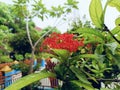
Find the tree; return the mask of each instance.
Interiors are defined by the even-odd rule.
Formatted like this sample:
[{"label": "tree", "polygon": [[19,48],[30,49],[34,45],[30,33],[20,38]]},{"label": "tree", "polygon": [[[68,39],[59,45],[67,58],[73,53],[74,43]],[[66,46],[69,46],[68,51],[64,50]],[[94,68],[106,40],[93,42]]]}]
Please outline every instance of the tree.
[{"label": "tree", "polygon": [[0,27],[0,49],[1,55],[7,54],[7,56],[12,49],[9,45],[9,41],[11,37],[12,39],[13,34],[11,32],[10,34],[10,29],[6,26],[1,24]]},{"label": "tree", "polygon": [[[12,50],[18,54],[22,54],[25,58],[25,54],[28,53],[30,53],[32,51],[30,45],[27,35],[25,31],[21,31],[23,32],[20,32],[14,35],[10,41],[9,40],[10,46],[14,49]],[[32,41],[33,41],[34,44],[36,40],[39,39],[40,33],[40,32],[36,30],[37,31],[32,30],[30,33]],[[40,49],[38,48],[37,48],[35,49]],[[39,45],[40,45],[40,44],[39,43]]]},{"label": "tree", "polygon": [[[13,21],[12,17],[13,18],[11,15],[10,10],[11,6],[8,6],[4,3],[0,2],[0,13],[1,11],[0,16],[0,25],[3,25],[9,28],[10,23],[14,22]],[[4,8],[4,9],[3,10],[3,8]]]},{"label": "tree", "polygon": [[[17,0],[15,1],[14,2],[14,14],[15,12],[16,16],[21,17],[21,19],[26,20],[25,23],[26,21],[26,30],[30,45],[32,50],[31,55],[32,53],[32,60],[36,59],[35,58],[34,54],[35,52],[35,48],[37,45],[45,35],[47,35],[51,30],[52,32],[52,29],[48,31],[48,32],[43,35],[33,44],[33,42],[30,35],[29,23],[30,19],[31,21],[33,17],[37,16],[42,20],[44,20],[45,17],[59,17],[64,14],[67,14],[71,12],[71,8],[76,8],[77,10],[77,4],[78,2],[74,0],[67,0],[67,1],[63,6],[59,5],[57,7],[53,6],[52,6],[50,10],[48,9],[47,8],[43,3],[42,0],[34,1],[32,1],[33,4],[31,5],[31,1],[29,0]],[[33,71],[32,66],[31,64],[30,74]],[[29,10],[29,8],[30,4],[32,9]]]},{"label": "tree", "polygon": [[[16,33],[21,31],[22,29],[24,32],[25,28],[25,21],[16,15],[14,11],[13,13],[14,9],[14,6],[12,5],[8,5],[2,2],[0,2],[0,13],[1,11],[0,16],[1,16],[0,19],[0,28],[4,27],[2,26],[9,28],[7,29],[3,29],[4,31],[7,30],[12,33]],[[35,24],[31,21],[29,22],[30,28],[35,27]]]}]

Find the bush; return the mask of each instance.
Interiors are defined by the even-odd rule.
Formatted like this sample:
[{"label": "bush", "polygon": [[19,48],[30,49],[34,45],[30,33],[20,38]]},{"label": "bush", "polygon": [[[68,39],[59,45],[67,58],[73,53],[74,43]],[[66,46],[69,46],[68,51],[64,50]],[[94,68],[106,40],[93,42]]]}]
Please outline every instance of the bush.
[{"label": "bush", "polygon": [[2,55],[4,56],[0,56],[0,63],[6,63],[14,61],[10,58],[9,57],[9,56],[4,55],[6,56]]}]

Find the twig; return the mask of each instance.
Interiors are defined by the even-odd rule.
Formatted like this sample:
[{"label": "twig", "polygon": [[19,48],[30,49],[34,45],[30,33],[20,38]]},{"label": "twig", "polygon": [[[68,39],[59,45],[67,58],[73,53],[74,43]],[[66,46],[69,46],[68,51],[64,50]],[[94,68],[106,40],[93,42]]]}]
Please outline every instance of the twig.
[{"label": "twig", "polygon": [[[116,82],[120,82],[120,79],[96,79],[97,81],[102,82],[107,81]],[[93,80],[89,78],[88,80]]]},{"label": "twig", "polygon": [[120,42],[111,32],[107,27],[108,26],[104,25],[104,30],[108,32],[115,40],[117,42],[120,44]]}]

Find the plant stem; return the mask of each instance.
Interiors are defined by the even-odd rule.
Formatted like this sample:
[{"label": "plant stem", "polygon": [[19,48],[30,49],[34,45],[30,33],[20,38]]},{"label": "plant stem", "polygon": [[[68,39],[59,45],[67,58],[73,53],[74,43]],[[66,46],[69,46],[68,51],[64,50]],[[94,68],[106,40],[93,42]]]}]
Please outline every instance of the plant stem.
[{"label": "plant stem", "polygon": [[104,26],[104,30],[108,32],[114,39],[114,40],[120,44],[120,42],[111,32],[105,24]]},{"label": "plant stem", "polygon": [[[107,81],[116,82],[120,82],[120,79],[95,79],[98,81],[102,82]],[[87,79],[90,80],[92,79]]]}]

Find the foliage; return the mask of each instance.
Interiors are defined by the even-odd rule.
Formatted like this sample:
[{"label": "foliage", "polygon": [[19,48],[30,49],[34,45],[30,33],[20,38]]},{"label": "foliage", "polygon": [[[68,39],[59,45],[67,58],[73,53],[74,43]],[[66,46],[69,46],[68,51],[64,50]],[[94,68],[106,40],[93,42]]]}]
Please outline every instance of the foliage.
[{"label": "foliage", "polygon": [[[0,13],[1,11],[0,16],[1,16],[0,21],[0,25],[3,25],[10,28],[12,27],[8,27],[11,25],[9,24],[13,22],[13,18],[10,11],[11,7],[9,4],[9,6],[2,2],[0,2]],[[4,8],[4,9],[3,10],[3,8]]]},{"label": "foliage", "polygon": [[30,66],[22,62],[18,63],[20,64],[13,64],[11,67],[12,69],[19,70],[21,71],[23,76],[28,75],[28,73]]},{"label": "foliage", "polygon": [[[90,15],[93,22],[96,26],[96,27],[101,28],[103,27],[104,20],[103,22],[104,18],[103,17],[103,12],[102,5],[100,0],[91,0],[91,3],[89,8],[90,12]],[[96,8],[95,9],[95,7],[96,7]]]},{"label": "foliage", "polygon": [[[90,45],[89,48],[85,48],[84,51],[84,53],[89,53],[98,55],[98,60],[91,60],[86,63],[85,68],[89,74],[91,74],[97,81],[97,78],[105,78],[103,79],[110,78],[116,78],[119,73],[120,68],[119,67],[119,63],[118,58],[120,57],[119,50],[119,44],[120,44],[119,40],[120,38],[113,37],[118,35],[120,27],[118,27],[119,23],[119,19],[120,18],[116,19],[116,26],[113,30],[109,31],[109,30],[105,24],[103,20],[104,20],[104,16],[106,7],[106,5],[103,11],[101,8],[101,4],[100,0],[92,0],[89,8],[91,17],[94,24],[97,28],[94,29],[90,28],[83,28],[83,27],[78,29],[78,30],[72,32],[78,34],[82,36],[80,37],[84,37],[85,45]],[[95,8],[95,5],[100,6],[100,8]],[[108,2],[105,4],[108,5]],[[111,1],[113,0],[108,0]],[[102,15],[103,13],[103,17]],[[98,11],[100,12],[97,12]],[[98,14],[100,15],[97,15]],[[97,29],[98,28],[100,29]],[[88,51],[90,52],[87,52]]]},{"label": "foliage", "polygon": [[55,77],[55,74],[48,72],[40,72],[38,73],[31,74],[27,76],[26,76],[21,79],[18,80],[18,81],[11,85],[12,86],[5,89],[6,90],[13,90],[13,88],[15,85],[16,87],[14,90],[18,90],[24,87],[25,86],[26,86],[32,83],[42,79],[45,78],[50,77],[48,76]]},{"label": "foliage", "polygon": [[[61,61],[54,67],[54,68],[52,72],[56,73],[57,78],[56,76],[56,78],[64,82],[61,88],[63,89],[61,90],[66,90],[75,89],[75,88],[71,86],[69,88],[68,86],[73,84],[74,87],[74,85],[78,88],[75,90],[79,90],[77,89],[79,88],[83,89],[80,87],[83,87],[88,90],[88,88],[91,89],[95,90],[94,89],[91,84],[87,79],[87,76],[82,69],[83,69],[83,66],[79,66],[78,68],[78,62],[80,62],[80,59],[83,58],[96,58],[96,56],[91,54],[90,53],[88,57],[85,57],[88,55],[81,56],[83,55],[74,55],[73,57],[72,53],[69,53],[69,51],[63,50],[55,49],[53,50],[55,54],[54,55],[53,57],[57,58],[57,59]],[[51,71],[50,68],[50,66],[48,70]],[[44,58],[44,53],[43,56]]]},{"label": "foliage", "polygon": [[[78,29],[73,31],[73,33],[77,34],[76,38],[73,40],[77,39],[77,42],[82,39],[84,39],[84,44],[75,50],[76,51],[67,48],[63,48],[66,44],[67,43],[70,45],[74,43],[66,42],[65,44],[60,47],[55,47],[60,43],[66,41],[66,37],[59,37],[67,34],[59,34],[52,38],[56,38],[54,40],[50,40],[48,44],[45,40],[45,43],[47,47],[43,49],[49,49],[53,52],[45,53],[41,54],[44,58],[53,57],[60,61],[59,62],[55,64],[55,63],[49,60],[46,61],[48,65],[50,64],[52,65],[46,68],[46,72],[42,72],[41,74],[48,72],[50,72],[54,73],[55,77],[63,82],[62,87],[61,85],[61,90],[84,90],[82,89],[91,90],[96,90],[98,89],[107,90],[107,88],[105,89],[101,88],[100,84],[101,80],[101,79],[105,79],[104,84],[106,84],[111,83],[106,79],[110,79],[114,80],[119,75],[120,71],[120,39],[119,34],[120,36],[119,18],[117,19],[116,20],[116,26],[113,30],[109,30],[107,26],[105,25],[104,21],[106,9],[108,5],[115,7],[119,10],[120,5],[118,0],[108,0],[104,8],[102,7],[101,0],[91,0],[90,6],[89,9],[91,19],[95,26],[95,28],[81,27]],[[41,78],[39,77],[38,76],[36,80],[31,79],[29,80],[34,80],[26,83],[29,83],[21,86],[19,85],[18,84],[19,88],[18,89],[27,85],[32,82],[37,81]],[[21,80],[17,82],[11,86],[7,88],[5,89],[7,90],[11,90],[8,88],[11,88],[23,81],[22,78]],[[51,35],[50,37],[46,37],[46,39],[51,39]],[[29,76],[27,78],[27,76],[23,78],[27,79]],[[68,0],[68,2],[72,1],[73,0]],[[119,87],[115,88],[119,90]],[[32,74],[35,75],[37,74]]]},{"label": "foliage", "polygon": [[15,56],[16,60],[21,61],[24,59],[23,55],[19,54],[15,54]]},{"label": "foliage", "polygon": [[30,59],[32,57],[31,54],[32,53],[26,53],[25,56],[26,59]]},{"label": "foliage", "polygon": [[[30,53],[31,51],[30,43],[29,42],[26,32],[21,32],[16,34],[15,34],[12,39],[11,39],[9,43],[10,43],[10,46],[14,49],[12,50],[16,51],[16,53],[22,54],[24,57],[25,53]],[[39,33],[38,35],[37,31],[31,31],[31,37],[34,42],[39,38]]]},{"label": "foliage", "polygon": [[[13,35],[14,34],[12,34],[7,31],[7,27],[6,26],[2,26],[1,24],[2,29],[1,27],[0,32],[0,55],[8,55],[8,54],[12,49],[9,44],[10,37],[11,39]],[[4,28],[4,29],[3,30],[3,28]]]},{"label": "foliage", "polygon": [[0,55],[0,63],[6,63],[14,61],[8,57],[10,56],[5,55],[2,55],[1,57]]},{"label": "foliage", "polygon": [[[19,31],[23,30],[24,32],[25,28],[25,20],[24,20],[19,17],[17,17],[19,16],[14,13],[14,6],[12,5],[8,5],[2,2],[0,2],[0,13],[1,11],[0,16],[1,16],[0,21],[0,29],[3,29],[4,31],[5,33],[5,31],[13,33],[21,32]],[[30,24],[30,28],[34,27],[35,26],[33,22],[31,21],[28,23]],[[6,26],[6,30],[5,28]]]},{"label": "foliage", "polygon": [[[78,18],[76,18],[76,19],[71,22],[73,23],[70,23],[70,30],[68,30],[69,34],[71,31],[74,31],[80,28],[86,27],[91,28],[91,22],[87,20],[85,22],[81,22],[83,21]],[[82,19],[85,19],[85,15],[84,18]]]},{"label": "foliage", "polygon": [[[73,8],[77,8],[77,3],[79,3],[75,1],[77,0],[67,0],[67,4],[66,2],[63,6],[61,5],[55,6],[57,7],[52,6],[51,9],[47,9],[45,5],[42,0],[37,0],[39,1],[33,0],[35,1],[25,0],[24,1],[18,0],[14,0],[14,9],[13,7],[15,15],[17,15],[20,19],[25,20],[26,20],[25,27],[26,25],[25,31],[26,29],[28,40],[29,40],[30,48],[31,48],[32,60],[36,59],[35,58],[34,56],[35,54],[35,50],[37,46],[44,36],[46,36],[51,30],[52,32],[52,29],[47,32],[43,35],[37,40],[36,40],[35,44],[33,41],[30,34],[29,22],[36,16],[40,18],[41,20],[45,20],[43,19],[48,16],[51,17],[57,17],[57,18],[62,16],[63,14],[67,14],[71,12],[71,10],[69,9]],[[33,70],[32,66],[32,63],[31,62],[30,72],[31,74]],[[23,54],[25,54],[24,52]],[[32,5],[31,3],[32,2]]]},{"label": "foliage", "polygon": [[115,7],[119,12],[120,10],[120,4],[119,0],[109,0],[108,4],[113,7]]},{"label": "foliage", "polygon": [[[0,54],[2,55],[6,54],[4,55],[8,54],[7,55],[12,51],[13,51],[13,49],[14,43],[12,46],[12,48],[9,43],[12,37],[14,41],[14,34],[19,32],[24,31],[25,27],[25,20],[21,20],[18,16],[13,13],[13,7],[12,5],[8,5],[4,3],[1,2],[0,5],[0,13],[1,11],[0,16],[1,16],[0,19],[0,52],[1,52]],[[30,29],[33,29],[34,25],[32,21],[29,22],[30,26]],[[19,51],[20,49],[19,47],[18,52],[24,53],[25,52]]]}]

